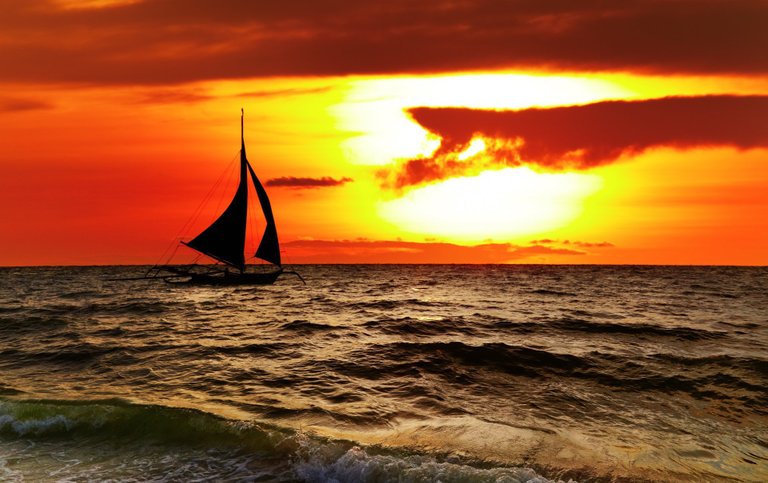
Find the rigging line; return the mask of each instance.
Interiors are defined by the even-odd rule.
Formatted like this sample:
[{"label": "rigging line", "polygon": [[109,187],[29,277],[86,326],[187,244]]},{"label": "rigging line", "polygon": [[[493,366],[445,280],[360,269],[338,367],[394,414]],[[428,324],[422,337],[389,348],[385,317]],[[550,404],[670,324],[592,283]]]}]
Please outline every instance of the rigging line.
[{"label": "rigging line", "polygon": [[[229,186],[234,174],[235,169],[234,171],[233,167],[234,165],[233,161],[240,155],[238,150],[238,154],[234,156],[228,165],[227,172],[226,170],[227,178],[226,176],[225,186]],[[221,205],[223,200],[227,198],[227,193],[220,193],[217,202],[214,212],[216,213],[220,213]]]},{"label": "rigging line", "polygon": [[222,172],[217,180],[211,187],[206,195],[193,213],[177,232],[175,236],[168,245],[157,260],[152,268],[148,269],[148,274],[152,269],[161,265],[167,253],[175,246],[176,248],[168,259],[163,263],[167,265],[175,254],[179,247],[178,242],[186,232],[187,229],[196,222],[200,215],[204,206],[212,196],[217,187],[221,184],[222,179],[229,173],[231,173],[233,162],[239,155],[239,151],[231,158],[226,168]]},{"label": "rigging line", "polygon": [[[179,245],[176,243],[176,247],[162,264],[158,262],[145,273],[145,277],[149,277],[152,272],[155,277],[159,275],[162,270],[161,265],[169,265],[170,261],[174,256],[178,250]],[[167,251],[170,249],[166,249],[166,253]],[[159,259],[163,261],[163,258]]]},{"label": "rigging line", "polygon": [[[162,265],[167,264],[167,260],[165,263],[162,263],[165,258],[166,254],[177,244],[177,238],[173,238],[172,240],[166,247],[160,256],[156,261],[154,265],[149,269],[148,268],[147,275],[153,270],[158,267]],[[175,253],[175,249],[171,255],[171,256]]]},{"label": "rigging line", "polygon": [[[152,271],[156,269],[162,265],[167,265],[170,260],[178,249],[178,238],[174,238],[166,247],[159,258],[158,258],[153,266],[148,269],[145,275],[149,275]],[[176,247],[166,261],[166,255],[174,246]],[[162,261],[165,260],[165,262]]]},{"label": "rigging line", "polygon": [[175,248],[172,252],[168,258],[165,262],[165,266],[169,264],[171,260],[178,251],[178,250],[181,245],[177,243],[175,246]]},{"label": "rigging line", "polygon": [[[145,276],[147,276],[154,271],[157,276],[162,269],[160,267],[164,265],[169,265],[171,261],[178,251],[180,244],[176,243],[171,246],[175,246],[175,247],[167,258],[164,258],[165,252],[159,261],[152,267],[146,272]],[[170,247],[165,249],[167,253],[170,249]],[[163,259],[164,263],[160,263]]]},{"label": "rigging line", "polygon": [[[230,160],[225,169],[208,192],[205,197],[198,206],[191,217],[178,235],[180,238],[184,233],[184,231],[194,224],[202,213],[204,207],[210,200],[226,176],[227,180],[231,179],[235,160],[239,157],[239,150]],[[221,201],[221,197],[219,197],[219,202],[215,211],[219,209]]]},{"label": "rigging line", "polygon": [[293,265],[292,258],[290,255],[288,255],[286,250],[282,248],[282,244],[281,247],[281,251],[280,249],[281,256],[285,261],[284,265]]}]

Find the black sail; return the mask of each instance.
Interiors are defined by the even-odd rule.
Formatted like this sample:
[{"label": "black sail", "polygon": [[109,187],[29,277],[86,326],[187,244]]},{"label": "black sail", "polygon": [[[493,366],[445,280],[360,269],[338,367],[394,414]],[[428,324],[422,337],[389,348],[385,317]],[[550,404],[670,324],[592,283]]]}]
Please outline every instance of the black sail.
[{"label": "black sail", "polygon": [[278,237],[274,218],[270,201],[266,192],[255,173],[250,164],[246,162],[266,221],[266,226],[261,241],[257,250],[254,256],[279,266],[281,265],[281,258]]},{"label": "black sail", "polygon": [[241,118],[240,182],[234,197],[228,207],[216,221],[194,239],[187,243],[182,243],[215,259],[238,268],[242,271],[245,267],[244,247],[246,234],[248,195],[247,171],[249,172],[267,223],[260,243],[255,256],[280,267],[281,261],[277,230],[269,198],[265,190],[247,159],[243,133],[243,118]]},{"label": "black sail", "polygon": [[248,190],[246,169],[248,165],[243,144],[240,160],[240,181],[234,197],[227,208],[214,223],[192,240],[184,244],[215,259],[233,266],[241,270],[245,269],[245,261],[244,252],[246,232],[247,204],[247,194]]}]

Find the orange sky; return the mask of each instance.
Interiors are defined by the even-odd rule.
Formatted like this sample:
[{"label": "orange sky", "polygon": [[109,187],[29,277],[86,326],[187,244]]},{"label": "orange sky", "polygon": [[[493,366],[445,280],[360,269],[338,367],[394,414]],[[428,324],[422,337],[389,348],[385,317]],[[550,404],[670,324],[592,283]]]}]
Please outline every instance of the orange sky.
[{"label": "orange sky", "polygon": [[[280,2],[177,0],[0,2],[0,236],[0,265],[147,264],[157,262],[178,237],[188,239],[210,222],[235,189],[231,176],[239,148],[239,109],[244,106],[248,156],[271,196],[286,263],[511,263],[768,264],[768,32],[768,2],[760,0],[614,2],[582,1],[353,2],[348,0]],[[220,176],[214,197],[193,225],[180,232]]]}]

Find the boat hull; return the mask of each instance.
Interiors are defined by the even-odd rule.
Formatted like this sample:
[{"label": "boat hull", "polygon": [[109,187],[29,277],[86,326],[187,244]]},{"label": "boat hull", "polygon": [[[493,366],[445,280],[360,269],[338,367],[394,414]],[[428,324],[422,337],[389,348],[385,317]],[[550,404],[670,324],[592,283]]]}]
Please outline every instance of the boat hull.
[{"label": "boat hull", "polygon": [[212,274],[206,273],[197,273],[189,272],[183,273],[178,270],[173,270],[178,276],[178,278],[169,278],[165,280],[169,283],[175,284],[198,285],[227,286],[250,285],[270,285],[274,283],[283,272],[283,269],[270,272],[244,273],[236,273],[220,272]]}]

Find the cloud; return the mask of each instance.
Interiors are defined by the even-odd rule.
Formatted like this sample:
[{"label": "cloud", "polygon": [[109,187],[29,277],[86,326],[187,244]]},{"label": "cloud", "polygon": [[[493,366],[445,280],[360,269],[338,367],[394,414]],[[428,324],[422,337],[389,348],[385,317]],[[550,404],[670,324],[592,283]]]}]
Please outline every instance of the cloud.
[{"label": "cloud", "polygon": [[541,239],[537,240],[533,240],[529,243],[536,245],[550,245],[554,244],[565,245],[571,245],[576,246],[582,248],[607,248],[614,247],[613,243],[605,242],[588,242],[565,240],[560,241],[552,239]]},{"label": "cloud", "polygon": [[[577,106],[501,111],[460,108],[415,108],[408,111],[415,121],[441,139],[441,145],[431,156],[407,160],[379,171],[378,176],[384,185],[397,189],[459,176],[475,175],[484,170],[529,165],[552,170],[586,169],[612,163],[620,159],[635,156],[651,148],[666,147],[681,149],[714,146],[727,146],[743,149],[768,147],[768,130],[764,121],[768,118],[768,96],[723,96],[673,97],[636,101],[609,101]],[[478,137],[485,143],[485,150],[468,157],[463,154]]]},{"label": "cloud", "polygon": [[53,108],[54,106],[47,102],[40,100],[28,98],[8,97],[0,97],[0,112],[13,112],[34,110],[49,109]]},{"label": "cloud", "polygon": [[630,0],[625,2],[541,0],[475,0],[447,2],[328,0],[299,0],[291,2],[236,0],[163,0],[105,3],[99,8],[62,8],[44,0],[15,1],[0,0],[0,65],[11,67],[0,70],[0,81],[115,83],[120,84],[167,84],[199,80],[267,76],[299,76],[470,71],[518,68],[551,70],[626,71],[653,73],[700,73],[765,74],[768,70],[768,6],[764,0]]},{"label": "cloud", "polygon": [[207,101],[216,98],[213,96],[205,93],[199,89],[190,89],[186,90],[176,89],[153,89],[153,90],[141,93],[134,101],[138,104],[174,104],[176,103],[187,104]]},{"label": "cloud", "polygon": [[334,86],[320,86],[322,87],[306,88],[293,88],[268,90],[245,92],[231,96],[239,98],[243,97],[260,98],[283,97],[299,96],[304,95],[320,94],[332,91]]},{"label": "cloud", "polygon": [[507,263],[530,259],[541,261],[552,256],[584,256],[586,252],[568,248],[548,247],[540,245],[520,246],[507,243],[489,243],[472,246],[466,246],[440,242],[373,241],[361,239],[333,241],[323,240],[296,240],[283,245],[290,251],[292,263],[448,263],[452,264],[473,263]]},{"label": "cloud", "polygon": [[276,98],[318,94],[329,92],[334,88],[330,86],[325,86],[310,88],[295,88],[242,92],[225,96],[211,93],[203,88],[199,87],[182,88],[178,86],[167,88],[154,86],[143,89],[136,94],[133,102],[140,104],[173,104],[177,103],[188,104],[208,101],[225,97],[240,99],[245,98]]},{"label": "cloud", "polygon": [[266,183],[267,186],[276,187],[285,187],[297,189],[308,189],[339,186],[352,181],[352,178],[344,177],[339,179],[335,179],[330,177],[313,178],[303,177],[281,177],[268,180]]}]

